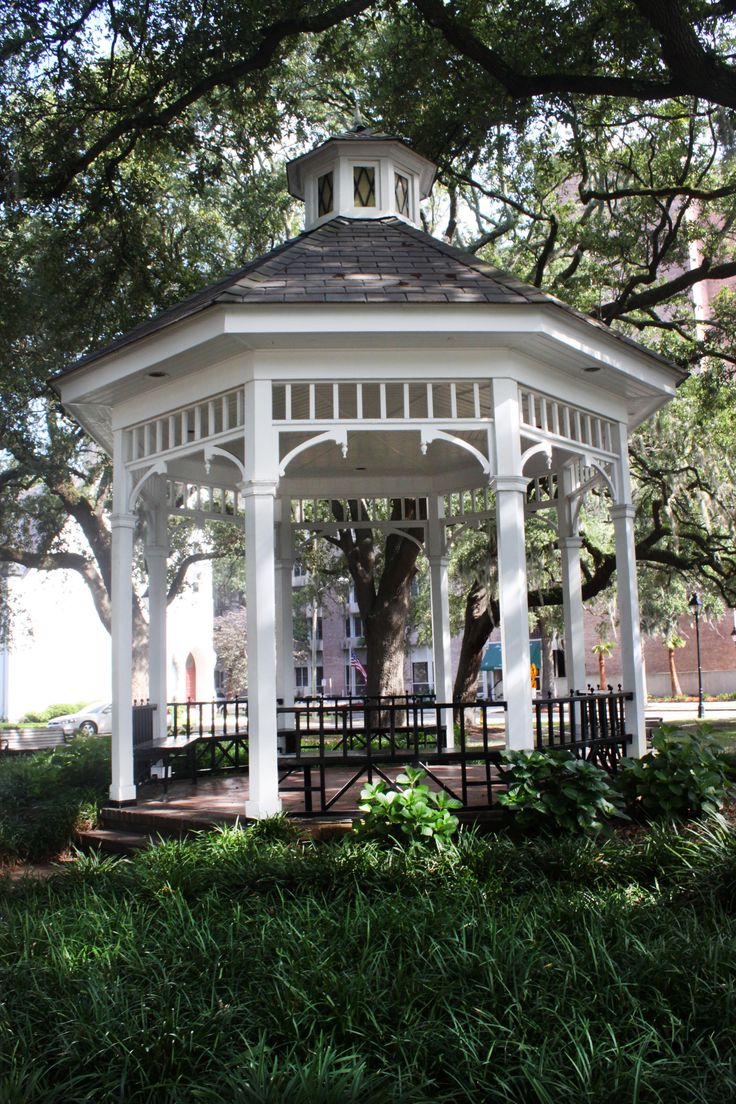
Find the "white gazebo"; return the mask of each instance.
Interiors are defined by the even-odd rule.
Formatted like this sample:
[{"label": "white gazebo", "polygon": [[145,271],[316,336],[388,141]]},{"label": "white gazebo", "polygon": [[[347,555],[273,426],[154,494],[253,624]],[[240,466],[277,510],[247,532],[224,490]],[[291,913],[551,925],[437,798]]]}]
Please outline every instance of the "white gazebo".
[{"label": "white gazebo", "polygon": [[112,568],[113,756],[111,801],[135,802],[131,680],[131,599],[134,529],[142,512],[149,579],[150,696],[165,727],[165,592],[168,517],[180,514],[244,525],[248,622],[250,766],[247,816],[262,817],[279,811],[277,698],[292,704],[291,553],[293,526],[336,531],[332,502],[361,497],[380,528],[401,527],[401,520],[381,521],[380,500],[403,498],[412,529],[423,527],[431,577],[435,680],[438,699],[451,700],[447,575],[449,532],[495,516],[508,746],[533,747],[524,517],[541,508],[554,513],[561,553],[568,685],[585,688],[578,516],[586,492],[595,485],[608,491],[614,529],[627,729],[636,755],[645,747],[644,702],[634,541],[634,517],[627,454],[628,433],[671,398],[684,373],[670,363],[556,300],[419,230],[419,206],[432,187],[435,167],[400,139],[357,126],[289,163],[290,192],[306,203],[306,228],[300,236],[76,363],[53,381],[66,409],[113,458]]}]

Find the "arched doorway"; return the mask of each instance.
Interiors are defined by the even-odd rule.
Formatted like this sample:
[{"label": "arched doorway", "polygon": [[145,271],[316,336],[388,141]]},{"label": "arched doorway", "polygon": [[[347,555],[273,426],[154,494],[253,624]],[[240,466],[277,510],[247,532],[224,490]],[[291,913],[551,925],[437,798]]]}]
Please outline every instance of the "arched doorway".
[{"label": "arched doorway", "polygon": [[195,701],[197,697],[196,688],[196,663],[193,656],[190,652],[187,657],[185,666],[186,676],[186,699],[189,701]]}]

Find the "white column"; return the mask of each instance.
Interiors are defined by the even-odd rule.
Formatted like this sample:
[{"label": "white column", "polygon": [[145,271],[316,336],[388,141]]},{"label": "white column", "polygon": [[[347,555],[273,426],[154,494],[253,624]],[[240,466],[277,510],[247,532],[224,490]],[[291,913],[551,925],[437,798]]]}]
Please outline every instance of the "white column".
[{"label": "white column", "polygon": [[452,702],[453,686],[451,672],[451,657],[450,653],[451,641],[449,618],[449,575],[448,571],[449,561],[448,557],[432,557],[429,559],[430,573],[431,609],[433,644],[434,681],[437,698],[444,702]]},{"label": "white column", "polygon": [[507,707],[506,722],[507,746],[512,749],[531,749],[534,745],[534,735],[531,685],[525,535],[525,507],[527,480],[522,475],[518,384],[513,379],[494,379],[493,384],[493,405],[496,476],[493,481],[496,498],[499,594],[503,664],[503,689]]},{"label": "white column", "polygon": [[633,692],[633,700],[626,703],[625,716],[627,730],[633,739],[631,754],[640,758],[646,751],[645,707],[646,701],[636,566],[634,515],[628,457],[628,429],[624,423],[618,423],[617,450],[618,454],[617,479],[618,503],[611,508],[614,531],[617,579],[617,600],[622,661],[623,691]]},{"label": "white column", "polygon": [[[293,632],[293,547],[290,512],[290,500],[286,499],[279,503],[281,520],[277,526],[275,572],[276,570],[276,639],[277,661],[277,697],[283,701],[285,708],[294,704],[295,690]],[[294,720],[286,715],[282,727],[292,727]]]},{"label": "white column", "polygon": [[625,703],[626,730],[633,736],[632,754],[638,758],[646,752],[644,668],[642,656],[634,532],[635,507],[629,503],[612,506],[611,512],[614,528],[617,580],[617,598],[622,665],[623,691],[633,692],[633,700]]},{"label": "white column", "polygon": [[[451,659],[451,639],[449,609],[449,558],[447,554],[444,526],[444,503],[441,497],[430,495],[428,499],[428,522],[427,545],[430,574],[430,592],[433,652],[434,684],[437,701],[453,702],[453,689]],[[443,721],[446,731],[446,744],[448,748],[454,748],[454,729],[452,712],[448,711]]]},{"label": "white column", "polygon": [[275,565],[274,538],[276,478],[278,467],[277,440],[271,421],[271,385],[269,380],[255,380],[246,384],[244,394],[245,431],[244,436],[246,477],[242,486],[245,512],[246,576],[246,599],[248,622],[249,791],[245,812],[248,818],[261,818],[273,815],[282,810],[278,793],[278,774],[276,654]]},{"label": "white column", "polygon": [[149,682],[149,701],[157,706],[154,715],[154,739],[165,739],[167,734],[166,715],[167,691],[167,642],[166,625],[167,603],[167,562],[169,549],[167,544],[146,544],[145,555],[148,572],[149,652],[148,666]]},{"label": "white column", "polygon": [[558,472],[558,535],[561,558],[561,572],[565,643],[565,661],[568,690],[586,691],[586,674],[583,606],[580,561],[582,541],[572,520],[572,511],[569,496],[572,490],[572,470],[568,467]]},{"label": "white column", "polygon": [[452,701],[452,669],[450,649],[450,609],[447,541],[445,535],[445,502],[442,496],[430,495],[427,500],[427,559],[429,563],[429,600],[431,604],[431,642],[433,646],[433,659],[435,670],[435,691],[440,701]]},{"label": "white column", "polygon": [[[435,693],[438,701],[448,703],[453,701],[453,687],[451,669],[451,638],[449,620],[448,557],[431,557],[429,561],[430,573],[430,589]],[[447,710],[443,721],[446,731],[446,747],[454,748],[453,710]]]},{"label": "white column", "polygon": [[112,558],[111,567],[112,586],[111,607],[112,697],[112,777],[110,789],[110,800],[119,804],[134,803],[136,799],[136,788],[134,778],[132,716],[132,661],[133,627],[132,609],[133,597],[132,577],[134,533],[137,518],[131,513],[116,512],[111,515]]},{"label": "white column", "polygon": [[503,691],[507,706],[507,747],[514,749],[534,748],[534,737],[530,672],[530,658],[524,514],[527,480],[522,477],[497,476],[495,481],[497,528],[499,595],[503,665]]},{"label": "white column", "polygon": [[568,688],[568,692],[575,690],[584,692],[586,688],[586,673],[584,627],[584,616],[580,567],[580,553],[582,546],[582,538],[575,536],[560,536],[561,568],[562,579],[565,644],[565,664]]}]

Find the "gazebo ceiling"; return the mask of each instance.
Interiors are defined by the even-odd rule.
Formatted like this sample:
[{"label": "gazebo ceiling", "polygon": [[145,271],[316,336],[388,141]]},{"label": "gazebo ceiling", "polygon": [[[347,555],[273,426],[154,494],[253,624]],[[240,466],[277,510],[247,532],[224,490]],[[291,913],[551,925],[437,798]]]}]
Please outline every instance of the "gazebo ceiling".
[{"label": "gazebo ceiling", "polygon": [[[349,431],[347,435],[347,453],[343,457],[340,445],[334,441],[325,441],[306,450],[289,463],[282,476],[282,485],[287,493],[299,496],[313,493],[380,494],[393,487],[403,494],[426,494],[429,480],[436,490],[443,492],[479,487],[488,481],[479,461],[454,443],[435,439],[422,451],[419,429],[408,428],[400,431],[373,432]],[[167,477],[173,481],[195,484],[202,479],[204,456],[203,451],[168,460]],[[208,463],[207,481],[219,487],[235,489],[240,479],[237,467],[221,456],[213,456]],[[460,431],[455,436],[487,457],[488,439],[486,431]],[[310,434],[287,433],[282,436],[281,445],[282,458],[295,446],[309,438]],[[539,454],[528,463],[526,471],[530,478],[547,474],[546,456]],[[242,442],[235,440],[224,445],[222,449],[242,463],[245,457]],[[563,444],[554,449],[559,462],[575,458],[575,453],[566,451]],[[523,446],[527,447],[535,442],[522,434]]]}]

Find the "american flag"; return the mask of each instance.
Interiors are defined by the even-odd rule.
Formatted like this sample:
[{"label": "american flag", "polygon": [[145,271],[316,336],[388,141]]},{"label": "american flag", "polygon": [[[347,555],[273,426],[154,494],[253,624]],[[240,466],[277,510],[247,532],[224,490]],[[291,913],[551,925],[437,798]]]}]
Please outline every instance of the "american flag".
[{"label": "american flag", "polygon": [[357,656],[355,652],[351,650],[350,657],[350,666],[357,670],[367,681],[367,672],[365,667]]}]

